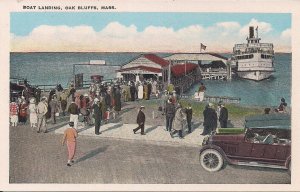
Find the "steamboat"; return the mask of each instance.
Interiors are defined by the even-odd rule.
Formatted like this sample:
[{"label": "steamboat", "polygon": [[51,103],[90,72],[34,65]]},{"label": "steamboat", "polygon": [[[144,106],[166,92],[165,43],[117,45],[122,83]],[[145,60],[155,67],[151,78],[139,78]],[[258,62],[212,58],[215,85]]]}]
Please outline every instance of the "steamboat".
[{"label": "steamboat", "polygon": [[237,75],[241,78],[253,80],[258,81],[263,80],[269,78],[273,74],[274,70],[274,52],[272,43],[260,43],[261,38],[258,37],[258,27],[256,27],[256,37],[254,31],[254,27],[250,25],[249,30],[249,37],[247,37],[247,43],[239,44],[235,44],[233,51],[233,55],[232,60],[235,61]]}]

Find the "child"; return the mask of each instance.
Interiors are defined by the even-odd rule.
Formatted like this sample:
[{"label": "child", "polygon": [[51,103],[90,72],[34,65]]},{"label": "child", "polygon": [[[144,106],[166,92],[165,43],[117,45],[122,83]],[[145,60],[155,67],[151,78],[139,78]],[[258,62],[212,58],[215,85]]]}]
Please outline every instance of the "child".
[{"label": "child", "polygon": [[62,146],[63,144],[64,146],[65,140],[67,140],[68,158],[67,166],[71,166],[71,163],[74,163],[74,161],[73,159],[75,154],[76,146],[76,139],[78,136],[78,134],[75,128],[74,127],[74,122],[69,122],[69,124],[70,128],[67,128],[64,133],[64,134],[62,141]]}]

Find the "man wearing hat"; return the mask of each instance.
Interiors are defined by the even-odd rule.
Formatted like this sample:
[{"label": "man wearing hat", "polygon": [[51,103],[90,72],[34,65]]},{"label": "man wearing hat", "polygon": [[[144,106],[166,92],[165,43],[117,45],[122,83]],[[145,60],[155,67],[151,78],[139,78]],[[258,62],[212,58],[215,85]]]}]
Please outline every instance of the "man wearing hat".
[{"label": "man wearing hat", "polygon": [[43,96],[37,107],[37,119],[38,117],[37,124],[37,133],[40,133],[41,130],[41,126],[43,130],[44,128],[44,133],[48,132],[47,131],[46,124],[46,114],[48,111],[47,97]]},{"label": "man wearing hat", "polygon": [[172,102],[172,99],[169,99],[167,102],[165,109],[166,117],[166,130],[170,132],[172,131],[172,127],[174,116],[175,118],[175,113],[176,111],[175,106]]},{"label": "man wearing hat", "polygon": [[95,134],[97,135],[101,134],[100,129],[101,122],[102,118],[102,110],[100,104],[100,100],[97,98],[95,98],[94,101],[94,103],[92,107],[93,109],[93,116],[95,120]]},{"label": "man wearing hat", "polygon": [[201,135],[205,135],[209,134],[217,128],[217,114],[215,110],[214,108],[213,110],[213,105],[214,104],[210,103],[205,107],[205,110],[203,112],[204,120],[203,124],[204,128],[203,133],[202,131]]},{"label": "man wearing hat", "polygon": [[220,113],[219,117],[220,127],[223,128],[227,128],[228,115],[228,111],[227,109],[222,102],[218,102],[220,103],[218,104],[220,107]]},{"label": "man wearing hat", "polygon": [[59,110],[59,105],[56,94],[55,93],[52,97],[51,101],[49,103],[51,112],[52,124],[56,124],[56,114]]},{"label": "man wearing hat", "polygon": [[136,132],[137,131],[140,129],[141,129],[141,135],[145,135],[144,131],[145,119],[145,115],[143,111],[145,107],[143,106],[141,106],[137,116],[137,121],[138,127],[134,129],[133,130],[134,135]]}]

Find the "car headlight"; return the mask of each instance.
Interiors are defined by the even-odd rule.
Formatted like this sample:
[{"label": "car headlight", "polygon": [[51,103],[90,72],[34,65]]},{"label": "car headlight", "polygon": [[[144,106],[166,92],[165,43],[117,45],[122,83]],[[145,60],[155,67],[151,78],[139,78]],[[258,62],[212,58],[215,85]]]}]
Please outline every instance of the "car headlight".
[{"label": "car headlight", "polygon": [[207,145],[209,140],[209,136],[208,136],[204,137],[204,138],[202,142],[202,146],[205,145]]}]

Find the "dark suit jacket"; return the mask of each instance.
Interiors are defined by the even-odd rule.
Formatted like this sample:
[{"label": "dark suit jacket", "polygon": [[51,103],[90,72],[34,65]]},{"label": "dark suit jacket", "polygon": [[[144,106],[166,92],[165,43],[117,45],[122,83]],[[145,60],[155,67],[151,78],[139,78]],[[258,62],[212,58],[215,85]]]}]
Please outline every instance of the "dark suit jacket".
[{"label": "dark suit jacket", "polygon": [[145,124],[145,116],[144,112],[140,110],[137,116],[137,124],[141,125],[139,124]]},{"label": "dark suit jacket", "polygon": [[102,118],[102,111],[100,106],[96,104],[94,104],[93,107],[94,112],[94,116],[95,120],[101,120]]},{"label": "dark suit jacket", "polygon": [[203,125],[213,129],[217,128],[217,114],[215,110],[211,108],[207,108],[203,111],[204,119]]},{"label": "dark suit jacket", "polygon": [[228,119],[228,112],[227,108],[223,107],[222,107],[220,111],[219,121],[227,121]]}]

